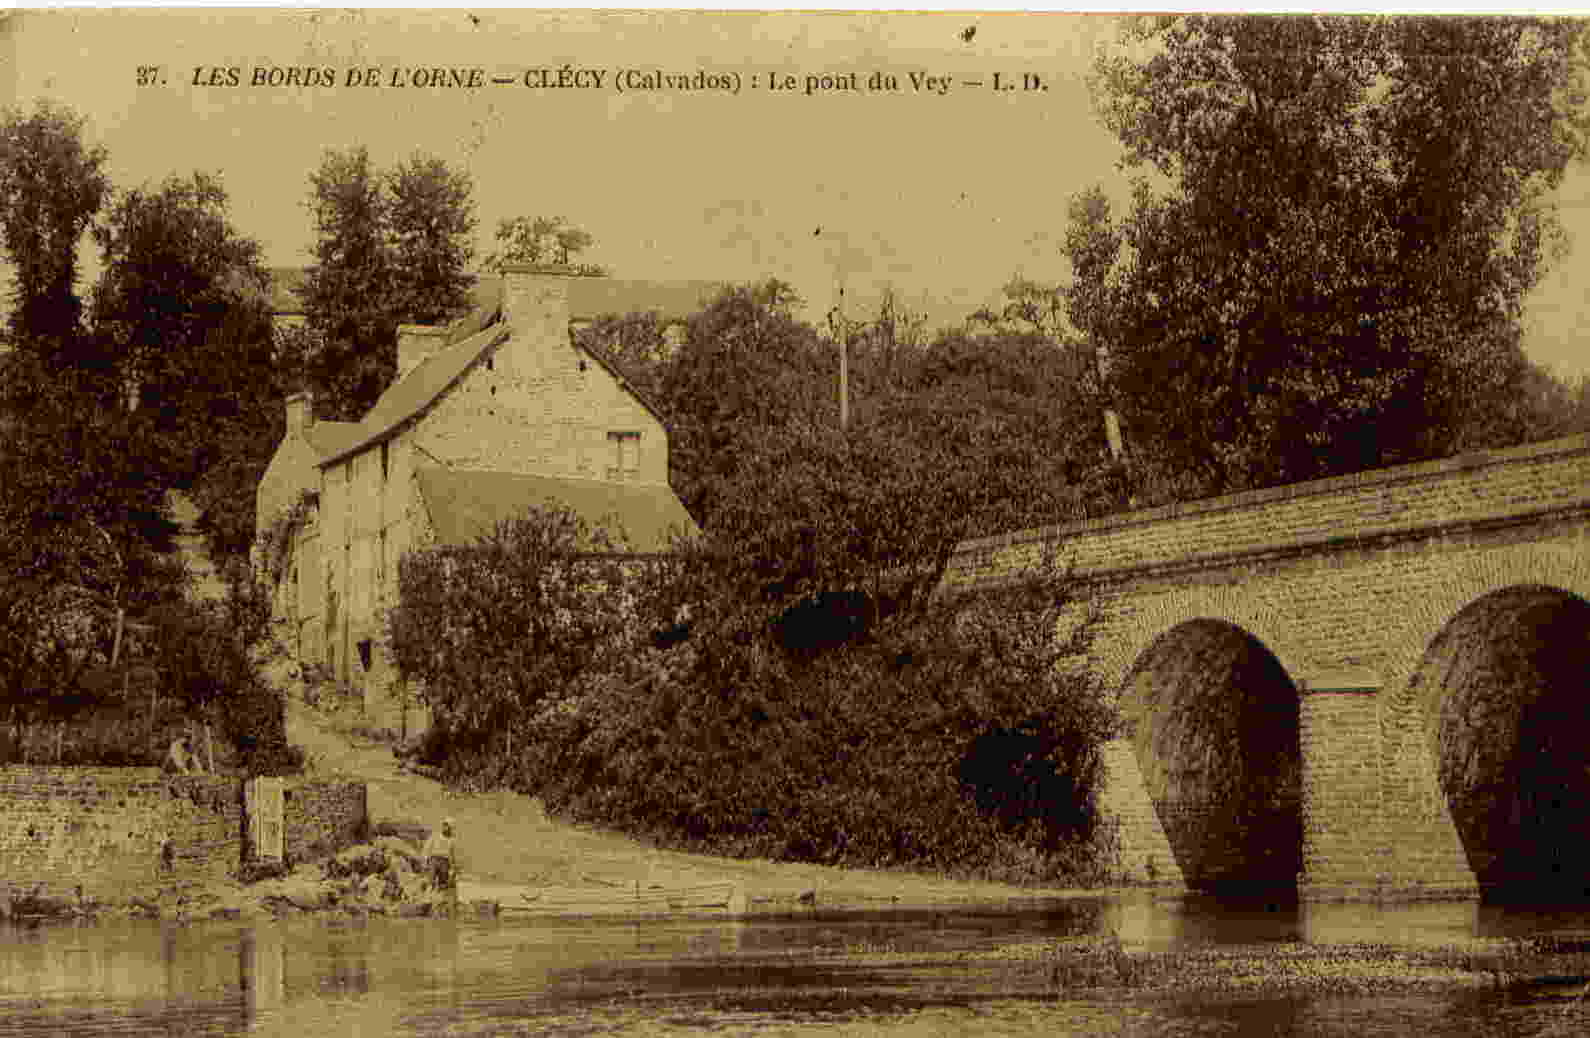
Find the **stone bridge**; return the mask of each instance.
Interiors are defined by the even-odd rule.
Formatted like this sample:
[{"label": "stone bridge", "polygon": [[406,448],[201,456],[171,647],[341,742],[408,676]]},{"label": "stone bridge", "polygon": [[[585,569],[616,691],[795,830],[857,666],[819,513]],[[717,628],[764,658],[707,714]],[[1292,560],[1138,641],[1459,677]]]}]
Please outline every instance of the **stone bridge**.
[{"label": "stone bridge", "polygon": [[965,542],[945,578],[949,588],[996,585],[1056,559],[1090,587],[1098,619],[1090,668],[1119,707],[1123,735],[1106,747],[1105,811],[1118,823],[1121,878],[1176,883],[1211,892],[1296,894],[1304,898],[1484,895],[1495,898],[1586,896],[1590,884],[1590,435],[1268,489]]}]

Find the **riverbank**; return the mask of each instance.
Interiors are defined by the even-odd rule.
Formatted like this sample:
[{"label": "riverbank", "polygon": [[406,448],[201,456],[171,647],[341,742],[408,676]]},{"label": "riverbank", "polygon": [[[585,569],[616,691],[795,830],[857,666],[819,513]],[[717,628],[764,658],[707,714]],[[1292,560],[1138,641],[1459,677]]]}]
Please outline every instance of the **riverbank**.
[{"label": "riverbank", "polygon": [[479,884],[627,890],[732,884],[742,889],[753,912],[820,906],[836,908],[929,907],[967,904],[1006,905],[1049,899],[1100,895],[1106,891],[1023,887],[902,872],[875,872],[809,864],[733,859],[663,850],[624,835],[575,826],[550,818],[536,799],[505,792],[462,794],[400,766],[389,744],[357,733],[357,715],[311,706],[289,694],[287,718],[288,740],[306,751],[306,771],[315,777],[352,779],[368,783],[370,816],[373,826],[438,825],[444,817],[455,820],[458,869],[465,879]]}]

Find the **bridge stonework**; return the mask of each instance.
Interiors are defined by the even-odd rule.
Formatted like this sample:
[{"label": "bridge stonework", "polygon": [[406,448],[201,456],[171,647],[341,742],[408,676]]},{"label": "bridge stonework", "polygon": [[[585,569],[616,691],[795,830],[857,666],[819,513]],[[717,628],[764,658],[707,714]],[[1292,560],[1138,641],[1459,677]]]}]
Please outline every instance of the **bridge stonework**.
[{"label": "bridge stonework", "polygon": [[1176,644],[1155,654],[1150,649],[1199,621],[1239,629],[1269,652],[1292,683],[1301,756],[1302,842],[1298,892],[1304,898],[1467,895],[1477,892],[1477,872],[1438,780],[1436,729],[1444,693],[1430,662],[1432,646],[1461,611],[1489,595],[1512,588],[1541,587],[1590,601],[1590,435],[1250,492],[964,542],[945,576],[946,591],[997,585],[1056,561],[1090,588],[1099,626],[1089,666],[1118,707],[1125,735],[1107,748],[1104,805],[1119,827],[1118,873],[1123,880],[1185,882],[1190,863],[1174,851],[1178,814],[1205,808],[1177,799],[1175,773],[1164,774],[1137,734],[1148,721],[1144,660],[1177,658]]}]

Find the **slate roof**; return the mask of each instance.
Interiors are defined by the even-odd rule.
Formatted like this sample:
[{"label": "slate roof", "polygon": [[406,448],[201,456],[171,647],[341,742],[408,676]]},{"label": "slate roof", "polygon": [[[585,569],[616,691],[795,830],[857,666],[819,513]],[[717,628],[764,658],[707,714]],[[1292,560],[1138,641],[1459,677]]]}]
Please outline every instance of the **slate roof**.
[{"label": "slate roof", "polygon": [[524,517],[532,507],[550,503],[568,507],[591,524],[607,526],[615,519],[626,536],[624,546],[629,552],[647,554],[668,551],[673,531],[694,536],[699,530],[668,485],[620,483],[489,471],[457,471],[429,466],[416,468],[416,477],[439,544],[457,545],[471,543],[493,529],[499,521]]},{"label": "slate roof", "polygon": [[308,426],[305,434],[311,445],[322,458],[327,458],[341,453],[359,442],[362,426],[359,422],[317,421]]},{"label": "slate roof", "polygon": [[357,451],[389,437],[402,425],[423,412],[465,374],[485,355],[510,336],[512,328],[502,323],[487,327],[470,337],[438,350],[387,389],[372,408],[355,427],[355,435],[322,458],[321,466],[333,463]]}]

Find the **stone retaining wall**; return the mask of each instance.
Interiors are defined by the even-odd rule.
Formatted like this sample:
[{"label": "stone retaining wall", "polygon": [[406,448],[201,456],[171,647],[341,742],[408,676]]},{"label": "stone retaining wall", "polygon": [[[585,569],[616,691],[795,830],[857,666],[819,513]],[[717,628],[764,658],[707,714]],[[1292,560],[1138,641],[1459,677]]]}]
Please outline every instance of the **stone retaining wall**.
[{"label": "stone retaining wall", "polygon": [[[74,896],[79,888],[87,898],[112,899],[153,895],[161,890],[221,880],[236,872],[243,859],[245,826],[241,780],[223,776],[171,776],[156,768],[120,768],[9,766],[0,768],[0,886],[22,895],[36,891],[55,898]],[[332,852],[362,839],[365,823],[366,788],[364,784],[315,782],[289,785],[285,809],[290,857]]]}]

